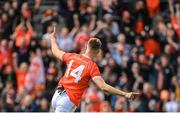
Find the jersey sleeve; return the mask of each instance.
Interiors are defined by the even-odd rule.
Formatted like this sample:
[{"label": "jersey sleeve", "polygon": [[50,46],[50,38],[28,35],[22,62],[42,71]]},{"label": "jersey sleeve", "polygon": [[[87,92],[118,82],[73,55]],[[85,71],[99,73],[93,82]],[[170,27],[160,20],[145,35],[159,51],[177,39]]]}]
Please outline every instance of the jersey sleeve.
[{"label": "jersey sleeve", "polygon": [[100,76],[101,75],[98,67],[97,64],[94,63],[90,72],[91,79],[92,78],[96,76]]},{"label": "jersey sleeve", "polygon": [[70,61],[72,56],[73,56],[73,53],[64,53],[64,55],[62,57],[62,61],[67,62],[69,62]]}]

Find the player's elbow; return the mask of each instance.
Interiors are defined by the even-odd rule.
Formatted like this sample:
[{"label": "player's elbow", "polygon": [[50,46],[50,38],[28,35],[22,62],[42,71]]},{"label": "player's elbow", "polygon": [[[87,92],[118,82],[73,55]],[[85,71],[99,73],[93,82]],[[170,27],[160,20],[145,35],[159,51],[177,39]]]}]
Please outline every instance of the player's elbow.
[{"label": "player's elbow", "polygon": [[108,86],[102,78],[98,76],[99,77],[94,77],[93,80],[95,82],[99,89],[101,89],[103,91],[107,91],[108,90]]},{"label": "player's elbow", "polygon": [[56,56],[56,52],[54,48],[51,48],[52,53],[55,57]]},{"label": "player's elbow", "polygon": [[107,92],[108,88],[107,89],[107,84],[105,83],[101,85],[100,88],[102,91]]},{"label": "player's elbow", "polygon": [[55,47],[51,47],[52,54],[57,57],[58,57],[59,53],[57,48]]}]

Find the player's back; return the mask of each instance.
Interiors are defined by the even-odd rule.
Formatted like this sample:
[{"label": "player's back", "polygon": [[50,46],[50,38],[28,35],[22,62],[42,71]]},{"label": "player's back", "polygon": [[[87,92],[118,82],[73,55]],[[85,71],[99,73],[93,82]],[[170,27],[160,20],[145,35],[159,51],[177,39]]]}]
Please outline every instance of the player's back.
[{"label": "player's back", "polygon": [[87,57],[82,54],[70,53],[65,53],[63,56],[62,60],[65,62],[66,62],[67,66],[65,74],[62,78],[59,83],[59,85],[62,85],[66,91],[68,96],[69,96],[70,100],[76,105],[80,102],[82,95],[86,88],[87,88],[90,81],[94,76],[99,76],[100,74],[98,67],[91,59]]}]

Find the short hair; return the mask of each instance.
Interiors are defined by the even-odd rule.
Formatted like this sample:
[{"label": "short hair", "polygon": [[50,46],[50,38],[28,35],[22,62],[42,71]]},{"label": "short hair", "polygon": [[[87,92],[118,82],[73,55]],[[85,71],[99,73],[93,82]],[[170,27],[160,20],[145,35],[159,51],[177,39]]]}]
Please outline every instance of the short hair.
[{"label": "short hair", "polygon": [[89,46],[91,50],[95,51],[100,49],[102,44],[100,40],[97,38],[91,38],[88,42],[88,46]]}]

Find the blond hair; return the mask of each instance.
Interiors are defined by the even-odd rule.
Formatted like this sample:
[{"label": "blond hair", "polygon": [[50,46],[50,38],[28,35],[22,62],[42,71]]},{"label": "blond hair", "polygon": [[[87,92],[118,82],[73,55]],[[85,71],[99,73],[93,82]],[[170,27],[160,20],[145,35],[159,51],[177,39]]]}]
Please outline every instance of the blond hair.
[{"label": "blond hair", "polygon": [[100,40],[97,38],[91,38],[88,42],[88,46],[89,46],[91,50],[96,51],[100,49],[102,44]]}]

